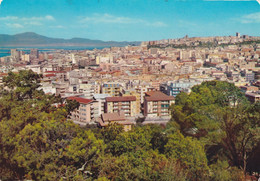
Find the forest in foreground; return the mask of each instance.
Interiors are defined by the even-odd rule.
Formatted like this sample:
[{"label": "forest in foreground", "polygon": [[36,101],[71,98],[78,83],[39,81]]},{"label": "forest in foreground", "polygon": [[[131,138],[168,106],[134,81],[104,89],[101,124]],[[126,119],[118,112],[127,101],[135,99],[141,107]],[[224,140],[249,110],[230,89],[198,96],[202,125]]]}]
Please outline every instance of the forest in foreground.
[{"label": "forest in foreground", "polygon": [[11,72],[3,79],[4,83],[0,90],[0,180],[96,180],[100,181],[113,180],[148,180],[179,181],[190,180],[237,181],[244,180],[245,175],[253,175],[260,172],[260,103],[250,104],[242,91],[233,84],[226,82],[216,81],[204,82],[200,85],[194,86],[190,95],[183,92],[176,97],[175,104],[170,107],[172,116],[171,120],[166,126],[158,125],[147,125],[137,124],[130,132],[125,132],[119,125],[111,124],[103,130],[94,126],[80,127],[68,119],[69,113],[78,106],[75,102],[69,100],[65,106],[56,106],[63,104],[62,99],[56,96],[44,94],[40,88],[41,76],[30,71],[21,71],[17,74]]}]

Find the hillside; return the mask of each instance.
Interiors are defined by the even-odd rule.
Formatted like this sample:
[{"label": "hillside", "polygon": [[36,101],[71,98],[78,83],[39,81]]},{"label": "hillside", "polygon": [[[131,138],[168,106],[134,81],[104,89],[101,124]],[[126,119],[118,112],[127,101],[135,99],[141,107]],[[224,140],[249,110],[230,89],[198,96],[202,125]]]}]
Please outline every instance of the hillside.
[{"label": "hillside", "polygon": [[95,40],[80,38],[65,39],[59,38],[52,38],[44,36],[31,32],[27,32],[25,33],[24,33],[13,35],[0,34],[0,47],[35,47],[43,47],[64,46],[85,46],[89,47],[108,46],[119,46],[133,45],[138,45],[141,43],[139,42],[125,42],[107,41]]}]

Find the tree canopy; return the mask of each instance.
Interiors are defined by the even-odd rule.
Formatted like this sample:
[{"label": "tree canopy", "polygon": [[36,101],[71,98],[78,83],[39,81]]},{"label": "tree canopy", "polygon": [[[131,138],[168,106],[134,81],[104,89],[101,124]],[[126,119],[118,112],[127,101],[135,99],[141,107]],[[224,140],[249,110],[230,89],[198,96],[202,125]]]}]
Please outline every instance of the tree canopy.
[{"label": "tree canopy", "polygon": [[215,163],[220,159],[227,160],[230,164],[230,166],[235,166],[238,168],[243,168],[244,172],[249,171],[259,171],[259,165],[252,170],[247,170],[248,161],[250,156],[253,155],[254,150],[259,142],[260,128],[260,112],[259,103],[252,104],[248,102],[243,92],[242,92],[233,84],[227,82],[215,81],[208,82],[204,82],[200,85],[194,86],[190,94],[182,93],[176,97],[176,103],[172,109],[172,120],[175,124],[175,128],[180,130],[182,134],[196,138],[205,144],[207,151],[207,155],[210,163]]},{"label": "tree canopy", "polygon": [[165,128],[158,125],[135,125],[131,131],[124,132],[121,126],[116,124],[111,124],[102,129],[95,127],[80,127],[68,119],[69,112],[78,107],[77,103],[68,101],[65,106],[59,106],[62,102],[59,96],[45,94],[40,88],[41,76],[29,71],[21,71],[17,74],[9,72],[0,91],[0,180],[7,180],[145,180],[172,180],[177,181],[192,180],[239,180],[243,179],[242,171],[259,171],[259,165],[254,163],[254,159],[259,159],[259,133],[260,105],[247,102],[243,94],[232,84],[217,81],[207,82],[193,88],[191,94],[181,93],[177,96],[175,105],[170,108],[172,112],[172,119]]}]

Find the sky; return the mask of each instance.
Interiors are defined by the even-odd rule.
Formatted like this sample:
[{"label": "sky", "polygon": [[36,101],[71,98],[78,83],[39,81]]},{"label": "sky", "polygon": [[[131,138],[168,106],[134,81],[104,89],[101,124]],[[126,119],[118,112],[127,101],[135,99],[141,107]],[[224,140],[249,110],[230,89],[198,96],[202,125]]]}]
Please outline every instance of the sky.
[{"label": "sky", "polygon": [[0,0],[0,34],[7,34],[11,35],[26,32],[34,32],[45,36],[57,38],[65,38],[67,39],[76,37],[103,40],[108,41],[112,40],[117,41],[142,41],[180,38],[186,35],[190,37],[207,36],[225,36],[234,35],[239,31],[241,35],[260,36],[260,4],[255,0],[156,0]]}]

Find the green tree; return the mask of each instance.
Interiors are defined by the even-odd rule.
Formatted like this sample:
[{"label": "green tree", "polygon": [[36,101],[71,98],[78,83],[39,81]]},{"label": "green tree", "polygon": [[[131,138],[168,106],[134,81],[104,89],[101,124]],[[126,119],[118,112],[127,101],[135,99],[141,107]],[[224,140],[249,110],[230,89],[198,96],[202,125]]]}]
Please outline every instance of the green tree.
[{"label": "green tree", "polygon": [[102,129],[101,133],[103,138],[106,144],[107,143],[108,143],[112,141],[116,140],[117,137],[122,133],[123,133],[123,129],[122,125],[120,125],[112,123],[113,124],[110,124],[106,127]]},{"label": "green tree", "polygon": [[5,180],[20,180],[25,179],[42,180],[77,179],[75,180],[91,178],[95,176],[95,168],[92,163],[101,156],[105,147],[103,141],[96,138],[94,134],[89,130],[82,128],[67,120],[68,111],[56,105],[62,102],[60,98],[53,95],[45,95],[39,88],[40,77],[30,71],[22,71],[17,74],[10,73],[5,79],[5,87],[2,87],[0,101],[0,179]]},{"label": "green tree", "polygon": [[27,99],[32,99],[34,94],[40,86],[40,82],[42,77],[43,76],[36,73],[35,74],[32,70],[26,71],[28,70],[23,70],[18,72],[18,74],[11,72],[8,73],[8,76],[3,78],[4,87],[5,86],[7,86],[10,91],[13,98],[20,100]]},{"label": "green tree", "polygon": [[175,99],[178,100],[172,108],[172,121],[176,124],[170,124],[181,131],[186,136],[190,136],[198,139],[206,145],[207,153],[210,163],[214,163],[220,157],[225,157],[231,165],[243,169],[245,173],[248,158],[259,141],[259,126],[260,121],[259,116],[260,111],[259,106],[250,104],[246,99],[245,95],[233,84],[227,82],[215,81],[211,81],[209,82],[204,82],[200,85],[194,86],[191,93],[187,96],[181,95]]},{"label": "green tree", "polygon": [[178,166],[177,163],[167,158],[163,155],[151,150],[149,151],[139,150],[135,152],[124,153],[118,157],[113,156],[109,156],[103,159],[102,163],[99,177],[105,177],[111,180],[186,180],[187,178],[183,169]]},{"label": "green tree", "polygon": [[70,113],[76,109],[78,109],[80,105],[79,102],[78,102],[74,100],[68,100],[67,98],[65,108],[68,113]]},{"label": "green tree", "polygon": [[239,181],[243,180],[244,176],[242,171],[235,167],[230,167],[227,161],[222,161],[218,160],[218,161],[210,166],[210,180],[215,181],[228,181],[232,180]]},{"label": "green tree", "polygon": [[191,138],[192,137],[184,137],[181,133],[177,132],[168,136],[168,142],[165,146],[165,155],[169,158],[175,159],[183,168],[187,170],[188,174],[188,177],[192,180],[205,180],[207,177],[208,171],[209,171],[207,163],[207,158],[205,153],[203,144],[200,142]]},{"label": "green tree", "polygon": [[151,149],[151,144],[150,142],[151,138],[150,129],[146,127],[136,127],[132,130],[127,132],[123,132],[116,137],[116,139],[107,144],[107,152],[111,153],[116,156],[119,156],[124,153],[134,152],[138,150],[146,150]]}]

